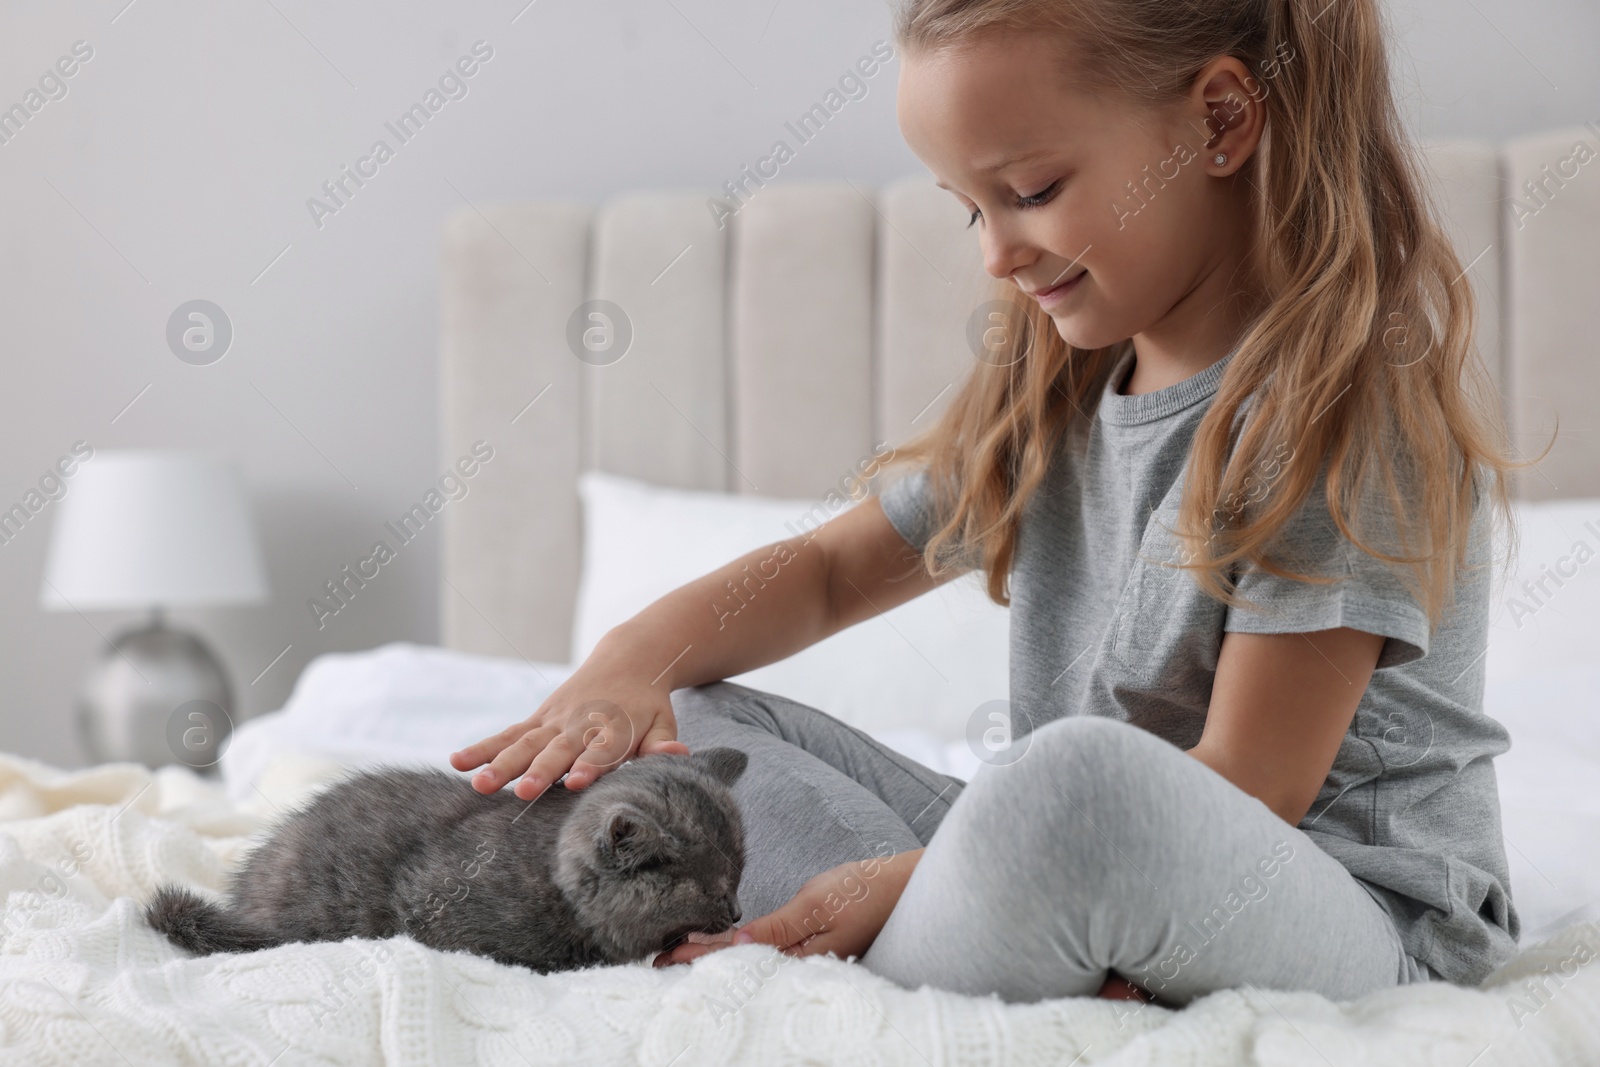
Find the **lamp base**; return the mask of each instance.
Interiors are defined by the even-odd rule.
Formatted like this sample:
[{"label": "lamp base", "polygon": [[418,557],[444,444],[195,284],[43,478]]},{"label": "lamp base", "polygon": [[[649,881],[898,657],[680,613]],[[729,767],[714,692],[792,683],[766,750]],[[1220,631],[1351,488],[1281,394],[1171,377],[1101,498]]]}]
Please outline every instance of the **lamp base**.
[{"label": "lamp base", "polygon": [[136,761],[152,768],[179,762],[203,773],[212,774],[231,736],[231,689],[224,670],[213,653],[197,636],[165,626],[158,612],[148,624],[119,634],[90,669],[76,706],[80,742],[92,762]]}]

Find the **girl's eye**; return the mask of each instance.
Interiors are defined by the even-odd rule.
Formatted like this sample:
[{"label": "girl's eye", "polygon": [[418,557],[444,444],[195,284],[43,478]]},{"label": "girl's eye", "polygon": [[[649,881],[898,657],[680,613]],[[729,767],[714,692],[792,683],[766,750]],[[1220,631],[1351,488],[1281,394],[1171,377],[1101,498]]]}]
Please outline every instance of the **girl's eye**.
[{"label": "girl's eye", "polygon": [[1057,191],[1061,183],[1057,181],[1038,193],[1028,196],[1022,196],[1018,198],[1018,206],[1024,209],[1042,206],[1050,201]]},{"label": "girl's eye", "polygon": [[[1061,182],[1057,181],[1038,193],[1026,196],[1019,196],[1016,202],[1019,209],[1025,210],[1043,206],[1049,202],[1059,190]],[[983,217],[980,209],[973,209],[970,215],[968,229]]]}]

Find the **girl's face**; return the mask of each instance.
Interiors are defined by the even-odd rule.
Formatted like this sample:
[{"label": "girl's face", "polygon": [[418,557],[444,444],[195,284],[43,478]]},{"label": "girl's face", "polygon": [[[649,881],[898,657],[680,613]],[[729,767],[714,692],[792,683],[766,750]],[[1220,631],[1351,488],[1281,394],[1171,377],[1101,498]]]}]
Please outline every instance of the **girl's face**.
[{"label": "girl's face", "polygon": [[[1172,313],[1193,298],[1220,299],[1239,284],[1249,228],[1248,201],[1229,178],[1255,146],[1255,137],[1241,141],[1236,128],[1217,137],[1207,122],[1227,77],[1166,108],[1153,110],[1112,93],[1090,95],[1067,84],[1060,46],[1044,35],[992,34],[964,48],[904,53],[897,112],[905,140],[945,187],[973,214],[988,274],[1010,280],[1040,303],[1067,342],[1081,348],[1100,348],[1168,326],[1175,332],[1193,315]],[[1238,114],[1260,112],[1236,96],[1227,114],[1239,126]],[[1214,163],[1219,150],[1231,154],[1225,167]]]}]

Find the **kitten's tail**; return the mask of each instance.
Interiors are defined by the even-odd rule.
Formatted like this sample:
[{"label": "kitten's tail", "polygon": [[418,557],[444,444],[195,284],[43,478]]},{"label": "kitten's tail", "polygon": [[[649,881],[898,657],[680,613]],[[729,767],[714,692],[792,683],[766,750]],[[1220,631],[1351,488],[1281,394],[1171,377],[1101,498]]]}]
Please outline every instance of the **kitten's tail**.
[{"label": "kitten's tail", "polygon": [[176,945],[198,955],[207,955],[215,953],[252,951],[282,943],[282,939],[239,918],[236,914],[205,899],[188,889],[169,886],[159,889],[144,910],[144,917],[152,928],[164,934]]}]

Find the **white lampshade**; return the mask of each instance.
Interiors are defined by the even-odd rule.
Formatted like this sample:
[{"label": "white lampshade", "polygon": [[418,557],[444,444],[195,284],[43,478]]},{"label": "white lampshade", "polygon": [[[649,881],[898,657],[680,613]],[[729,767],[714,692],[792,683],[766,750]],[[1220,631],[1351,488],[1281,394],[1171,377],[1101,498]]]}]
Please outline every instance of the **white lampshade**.
[{"label": "white lampshade", "polygon": [[67,492],[57,503],[40,604],[48,610],[110,610],[262,601],[267,591],[261,554],[242,481],[230,463],[216,457],[191,452],[141,451],[98,451],[67,480]]}]

